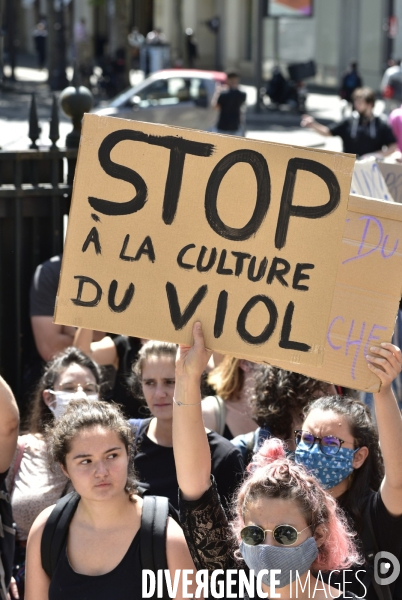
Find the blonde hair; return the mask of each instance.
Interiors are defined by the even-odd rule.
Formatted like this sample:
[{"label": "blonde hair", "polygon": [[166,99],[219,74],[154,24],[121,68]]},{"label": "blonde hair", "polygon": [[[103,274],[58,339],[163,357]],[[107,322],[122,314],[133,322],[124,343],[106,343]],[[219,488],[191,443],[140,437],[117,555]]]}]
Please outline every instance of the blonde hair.
[{"label": "blonde hair", "polygon": [[214,369],[210,373],[207,378],[208,384],[212,386],[218,395],[224,400],[228,400],[232,396],[236,394],[242,390],[244,382],[244,373],[239,365],[241,359],[228,356],[225,356],[222,362]]}]

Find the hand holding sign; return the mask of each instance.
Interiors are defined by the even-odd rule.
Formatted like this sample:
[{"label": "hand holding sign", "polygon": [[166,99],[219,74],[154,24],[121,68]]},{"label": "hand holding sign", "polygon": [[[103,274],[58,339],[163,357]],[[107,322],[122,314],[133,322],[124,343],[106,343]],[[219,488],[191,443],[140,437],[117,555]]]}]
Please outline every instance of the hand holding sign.
[{"label": "hand holding sign", "polygon": [[180,345],[178,350],[176,362],[176,373],[178,377],[194,379],[198,383],[207,366],[212,353],[213,352],[206,348],[201,323],[199,322],[195,322],[192,328],[192,332],[194,341],[192,346]]}]

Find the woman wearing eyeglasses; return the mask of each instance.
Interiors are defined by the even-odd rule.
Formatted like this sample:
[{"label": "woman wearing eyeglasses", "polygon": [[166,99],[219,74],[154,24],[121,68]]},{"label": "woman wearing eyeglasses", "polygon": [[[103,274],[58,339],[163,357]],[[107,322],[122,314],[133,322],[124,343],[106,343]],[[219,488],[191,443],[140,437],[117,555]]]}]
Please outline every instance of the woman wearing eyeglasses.
[{"label": "woman wearing eyeglasses", "polygon": [[23,599],[24,589],[25,559],[26,543],[31,526],[41,511],[53,504],[69,490],[69,481],[59,468],[53,472],[49,471],[44,436],[45,426],[63,415],[71,399],[98,399],[99,394],[100,372],[97,365],[83,353],[75,348],[68,348],[48,363],[32,400],[31,411],[25,434],[18,437],[17,450],[6,481],[11,498],[13,514],[16,525],[16,543],[17,547],[14,564],[14,575],[18,585],[20,598]]},{"label": "woman wearing eyeglasses", "polygon": [[[402,418],[391,387],[392,381],[400,374],[402,367],[402,357],[400,349],[390,343],[383,343],[380,348],[370,348],[371,354],[367,359],[369,367],[381,380],[381,390],[374,397],[378,434],[373,423],[369,409],[361,402],[347,398],[336,396],[320,398],[310,405],[301,430],[296,432],[296,462],[310,470],[344,510],[360,539],[364,554],[383,551],[391,553],[400,560],[402,556]],[[366,598],[370,600],[380,598],[384,587],[378,588],[370,570],[364,585],[369,588]],[[393,598],[402,598],[402,574],[394,581],[389,583],[389,590]],[[361,597],[364,589],[351,573],[348,589]],[[383,579],[392,574],[383,571]]]},{"label": "woman wearing eyeglasses", "polygon": [[[286,458],[283,444],[279,439],[267,440],[253,460],[249,475],[237,493],[235,520],[231,527],[227,521],[213,481],[211,486],[211,465],[210,454],[202,418],[200,387],[201,376],[211,354],[205,347],[201,324],[196,322],[193,329],[194,343],[192,347],[180,346],[176,363],[176,380],[174,401],[173,442],[177,476],[181,492],[180,511],[184,531],[196,569],[208,569],[211,573],[216,569],[244,568],[246,564],[257,575],[264,570],[262,577],[262,591],[272,598],[279,593],[281,598],[297,597],[302,600],[309,598],[343,597],[342,592],[328,584],[323,584],[318,572],[345,568],[359,559],[348,526],[338,511],[336,503],[303,468]],[[273,587],[272,574],[279,582]],[[234,557],[239,553],[243,557],[240,561]],[[296,590],[296,578],[300,581]],[[279,569],[280,573],[270,573]]]}]

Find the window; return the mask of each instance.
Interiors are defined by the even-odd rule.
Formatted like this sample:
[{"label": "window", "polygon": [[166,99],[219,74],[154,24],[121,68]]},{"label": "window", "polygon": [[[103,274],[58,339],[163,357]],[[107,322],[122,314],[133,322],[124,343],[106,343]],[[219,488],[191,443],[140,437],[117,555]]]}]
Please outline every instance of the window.
[{"label": "window", "polygon": [[202,106],[206,106],[207,102],[207,92],[205,82],[200,79],[189,79],[181,77],[171,77],[173,78],[155,81],[134,97],[133,101],[141,107],[155,106],[174,105],[183,102],[189,102],[193,101],[196,105]]}]

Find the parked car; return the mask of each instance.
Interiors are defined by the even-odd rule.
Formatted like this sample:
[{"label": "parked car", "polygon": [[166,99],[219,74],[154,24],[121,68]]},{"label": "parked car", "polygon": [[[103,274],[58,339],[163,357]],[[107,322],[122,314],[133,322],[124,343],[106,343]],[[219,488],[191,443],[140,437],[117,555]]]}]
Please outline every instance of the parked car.
[{"label": "parked car", "polygon": [[216,110],[212,107],[211,102],[218,87],[226,82],[226,74],[222,72],[207,71],[199,70],[171,69],[156,72],[135,86],[123,92],[110,101],[107,106],[93,110],[95,114],[176,126],[192,128],[207,131],[215,126],[217,118]]}]

